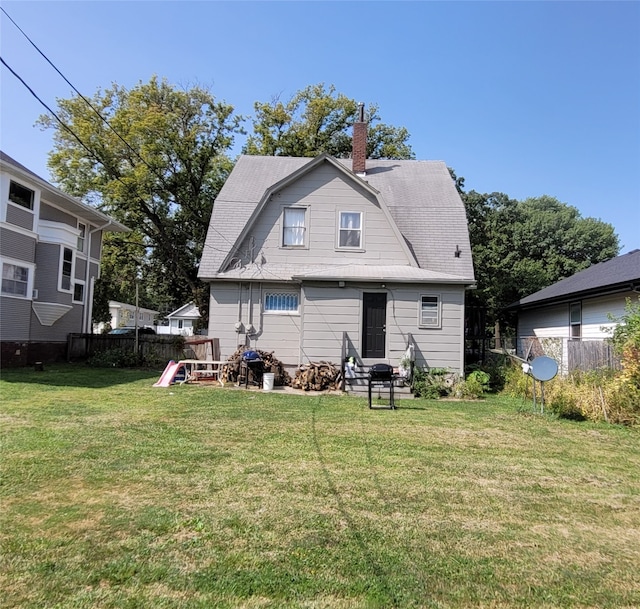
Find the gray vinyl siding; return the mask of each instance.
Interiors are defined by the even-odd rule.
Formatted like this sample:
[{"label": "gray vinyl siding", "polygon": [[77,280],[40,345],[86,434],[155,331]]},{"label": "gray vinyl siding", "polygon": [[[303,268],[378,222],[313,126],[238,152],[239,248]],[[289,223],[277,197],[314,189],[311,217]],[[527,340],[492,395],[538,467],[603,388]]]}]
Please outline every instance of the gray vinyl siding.
[{"label": "gray vinyl siding", "polygon": [[[400,358],[406,349],[408,333],[412,333],[416,349],[416,365],[447,368],[463,373],[463,351],[464,291],[463,287],[438,285],[394,286],[384,290],[370,284],[342,288],[319,285],[304,285],[304,328],[302,346],[303,361],[323,359],[339,363],[341,354],[342,333],[347,332],[350,353],[360,356],[362,348],[362,293],[367,292],[387,292],[386,358],[392,365],[397,366]],[[437,328],[420,328],[418,324],[418,309],[420,297],[424,294],[437,294],[441,300],[441,326]]]},{"label": "gray vinyl siding", "polygon": [[[91,235],[90,253],[90,257],[99,260],[101,255],[102,231],[99,231]],[[90,227],[87,229],[90,230]]]},{"label": "gray vinyl siding", "polygon": [[32,263],[35,261],[36,243],[36,239],[9,229],[0,228],[0,255],[18,260]]},{"label": "gray vinyl siding", "polygon": [[71,295],[58,291],[59,265],[61,246],[57,244],[40,243],[37,248],[36,259],[37,268],[36,268],[34,288],[38,289],[38,300],[45,302],[50,302],[66,304],[71,304]]},{"label": "gray vinyl siding", "polygon": [[[66,313],[51,326],[42,326],[35,313],[31,312],[31,341],[66,342],[69,333],[78,333],[82,331],[82,323],[83,305],[75,304],[73,308]],[[71,304],[71,295],[63,294],[60,296],[66,296],[65,304]]]},{"label": "gray vinyl siding", "polygon": [[78,280],[84,281],[87,268],[87,260],[76,255],[75,262],[75,272],[74,277]]},{"label": "gray vinyl siding", "polygon": [[[210,294],[210,304],[208,336],[219,338],[221,358],[228,358],[236,349],[240,340],[244,340],[244,335],[239,336],[235,329],[235,325],[238,320],[239,300],[238,283],[223,283],[211,283]],[[240,306],[240,316],[246,315],[246,306]]]},{"label": "gray vinyl siding", "polygon": [[326,285],[304,285],[303,290],[305,299],[304,304],[304,328],[302,346],[302,362],[310,361],[325,360],[339,363],[341,355],[343,332],[347,332],[350,343],[350,352],[361,353],[361,346],[362,290],[354,287],[330,287]]},{"label": "gray vinyl siding", "polygon": [[[264,294],[268,292],[299,291],[299,287],[282,284],[266,284],[254,283],[250,289],[248,283],[235,283],[219,283],[211,284],[209,331],[208,335],[219,339],[222,358],[229,357],[237,348],[239,344],[248,344],[253,348],[271,352],[283,363],[294,366],[299,362],[301,314],[264,314],[263,309]],[[246,333],[249,323],[253,325],[256,332],[254,336],[247,337]],[[236,332],[235,323],[242,322],[244,331],[240,333]]]},{"label": "gray vinyl siding", "polygon": [[[351,285],[341,288],[324,283],[306,284],[301,287],[300,315],[286,315],[264,314],[261,310],[265,292],[292,291],[300,289],[296,284],[254,284],[251,291],[252,309],[249,308],[249,283],[243,283],[240,295],[240,313],[238,308],[239,294],[238,285],[218,282],[211,285],[210,319],[209,336],[220,338],[222,357],[227,357],[236,350],[238,344],[245,344],[246,334],[235,332],[235,325],[239,318],[245,328],[252,322],[256,331],[256,338],[248,338],[250,347],[273,352],[276,357],[288,365],[324,360],[340,363],[343,333],[347,333],[349,354],[360,356],[362,349],[362,301],[364,292],[383,292],[387,294],[387,309],[386,360],[396,367],[406,348],[408,333],[412,334],[416,350],[416,365],[449,369],[463,374],[463,360],[464,287],[442,285],[394,285],[384,289],[372,284]],[[437,294],[440,299],[441,325],[437,328],[419,328],[418,317],[420,297],[425,294]]]},{"label": "gray vinyl siding", "polygon": [[0,320],[0,336],[3,341],[27,341],[29,338],[29,330],[31,310],[31,300],[5,297],[1,297],[0,302],[1,311]]},{"label": "gray vinyl siding", "polygon": [[[434,368],[447,368],[462,374],[464,366],[463,341],[464,323],[464,306],[465,292],[463,287],[440,285],[414,285],[393,289],[393,301],[389,297],[387,313],[387,347],[390,363],[397,365],[402,354],[406,348],[406,338],[408,333],[412,334],[416,350],[416,365]],[[419,302],[422,295],[438,295],[440,299],[441,324],[439,328],[420,328],[418,321]]]},{"label": "gray vinyl siding", "polygon": [[[240,256],[248,263],[252,251],[257,256],[261,251],[268,263],[292,263],[303,264],[328,263],[334,260],[338,263],[367,263],[408,264],[409,260],[386,216],[373,196],[362,188],[355,188],[332,166],[323,164],[307,175],[274,195],[265,207],[240,248]],[[339,211],[363,212],[363,250],[350,251],[336,248],[338,217]],[[282,248],[282,219],[283,209],[292,206],[307,206],[305,248]]]},{"label": "gray vinyl siding", "polygon": [[31,211],[21,207],[9,204],[7,204],[6,213],[6,222],[22,228],[33,231],[34,229],[35,214]]},{"label": "gray vinyl siding", "polygon": [[53,207],[41,201],[40,214],[40,219],[50,221],[62,223],[74,228],[77,228],[78,218],[75,216]]}]

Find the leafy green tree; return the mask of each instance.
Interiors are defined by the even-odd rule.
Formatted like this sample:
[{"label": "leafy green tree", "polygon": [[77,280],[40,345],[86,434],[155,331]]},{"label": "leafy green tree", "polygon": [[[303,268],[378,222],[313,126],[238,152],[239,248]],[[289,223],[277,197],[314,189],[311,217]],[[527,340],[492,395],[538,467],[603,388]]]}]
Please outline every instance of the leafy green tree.
[{"label": "leafy green tree", "polygon": [[236,134],[241,132],[241,117],[234,115],[232,106],[216,100],[209,91],[199,87],[180,90],[154,77],[147,83],[141,83],[130,89],[115,84],[104,91],[100,90],[88,101],[80,96],[58,100],[57,114],[66,126],[62,126],[52,115],[44,115],[38,120],[42,127],[54,129],[54,148],[49,157],[49,165],[55,180],[62,189],[95,205],[131,228],[134,234],[106,241],[104,275],[113,279],[111,294],[130,300],[132,287],[136,281],[145,286],[142,299],[148,307],[169,310],[193,299],[199,307],[205,322],[208,316],[207,288],[196,277],[214,199],[233,166],[228,154]]},{"label": "leafy green tree", "polygon": [[611,225],[593,218],[583,218],[577,209],[548,196],[517,201],[502,193],[483,194],[473,191],[462,194],[467,214],[478,289],[470,294],[470,304],[486,308],[488,325],[500,324],[513,327],[513,320],[503,308],[522,298],[594,264],[617,256],[619,249],[618,238]]},{"label": "leafy green tree", "polygon": [[[358,116],[358,103],[342,94],[337,94],[333,84],[326,89],[324,83],[309,86],[298,92],[286,103],[277,98],[269,102],[256,102],[254,106],[256,115],[253,121],[253,134],[249,136],[242,152],[251,155],[313,157],[325,152],[337,158],[348,158],[352,150],[352,127]],[[373,158],[413,159],[414,155],[408,142],[409,134],[405,128],[393,127],[379,122],[378,107],[372,104],[367,107],[368,120],[367,157]]]}]

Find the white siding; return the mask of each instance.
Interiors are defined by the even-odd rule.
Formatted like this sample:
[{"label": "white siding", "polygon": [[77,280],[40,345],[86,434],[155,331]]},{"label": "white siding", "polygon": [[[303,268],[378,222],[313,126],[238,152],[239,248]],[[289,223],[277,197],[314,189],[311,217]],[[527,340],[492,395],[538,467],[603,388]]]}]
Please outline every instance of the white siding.
[{"label": "white siding", "polygon": [[[532,310],[523,311],[519,314],[518,323],[518,334],[520,338],[535,336],[541,338],[569,338],[569,303]],[[603,327],[610,327],[614,325],[608,318],[609,313],[617,318],[624,314],[626,298],[637,298],[637,294],[630,291],[622,294],[598,297],[581,301],[582,307],[582,318],[581,337],[587,339],[602,339],[608,337],[610,333],[603,331]]]}]

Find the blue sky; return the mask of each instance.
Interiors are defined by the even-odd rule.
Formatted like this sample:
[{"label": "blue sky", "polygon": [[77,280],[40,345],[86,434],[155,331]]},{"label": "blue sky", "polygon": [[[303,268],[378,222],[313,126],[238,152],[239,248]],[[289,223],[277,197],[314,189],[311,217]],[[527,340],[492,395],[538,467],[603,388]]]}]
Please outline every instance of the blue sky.
[{"label": "blue sky", "polygon": [[[40,2],[3,0],[2,6],[77,89],[87,96],[114,83],[130,87],[157,74],[178,86],[203,85],[244,115],[251,115],[254,101],[268,101],[279,94],[284,100],[309,84],[334,84],[337,91],[362,102],[378,104],[382,122],[407,128],[417,159],[443,160],[466,180],[466,188],[484,192],[501,191],[518,200],[547,194],[578,208],[581,214],[611,223],[620,237],[621,253],[640,247],[640,2],[484,2],[340,2],[241,2],[110,1]],[[47,153],[52,149],[52,132],[42,132],[33,124],[44,109],[3,65],[0,83],[0,145],[4,151],[48,180]],[[0,51],[4,60],[53,108],[56,98],[71,97],[71,89],[2,13]]]}]

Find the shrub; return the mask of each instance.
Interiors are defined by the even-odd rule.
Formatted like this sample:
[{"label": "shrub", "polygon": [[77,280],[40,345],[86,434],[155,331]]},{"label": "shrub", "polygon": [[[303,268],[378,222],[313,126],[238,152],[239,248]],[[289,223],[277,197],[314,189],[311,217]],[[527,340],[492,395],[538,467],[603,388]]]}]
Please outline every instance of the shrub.
[{"label": "shrub", "polygon": [[489,373],[479,370],[475,370],[468,375],[467,378],[456,383],[454,389],[453,393],[456,397],[463,398],[478,398],[490,390],[490,377]]},{"label": "shrub", "polygon": [[115,367],[119,368],[134,367],[138,366],[138,359],[134,351],[130,349],[118,348],[113,348],[100,352],[96,353],[88,359],[87,364],[92,367]]},{"label": "shrub", "polygon": [[413,393],[417,397],[423,397],[429,399],[436,399],[446,396],[451,392],[454,381],[452,377],[452,373],[446,369],[440,368],[429,368],[424,370],[416,366],[414,372],[412,386]]}]

